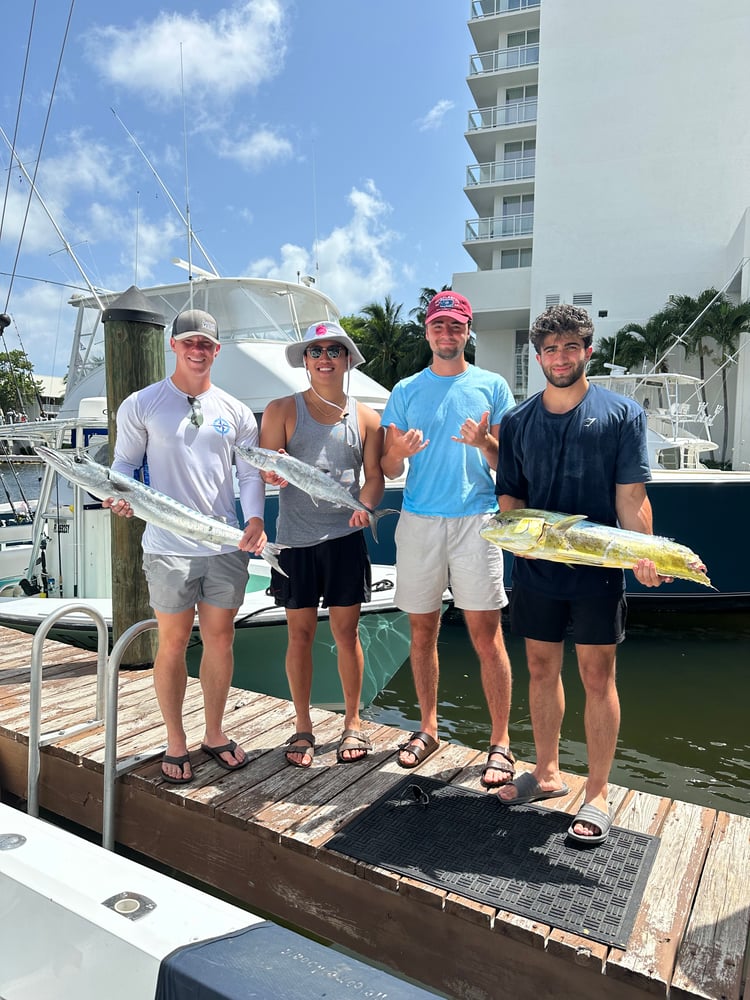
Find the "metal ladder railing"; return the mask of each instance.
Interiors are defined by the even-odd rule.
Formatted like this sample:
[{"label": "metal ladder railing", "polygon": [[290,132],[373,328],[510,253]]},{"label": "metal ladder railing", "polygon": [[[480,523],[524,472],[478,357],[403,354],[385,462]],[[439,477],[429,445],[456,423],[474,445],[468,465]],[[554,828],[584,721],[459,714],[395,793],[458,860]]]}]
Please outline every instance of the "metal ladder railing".
[{"label": "metal ladder railing", "polygon": [[[29,740],[27,787],[27,814],[34,817],[39,816],[39,785],[41,766],[41,748],[52,744],[64,738],[104,726],[105,743],[103,794],[102,848],[114,850],[115,784],[118,777],[163,752],[165,745],[116,761],[119,666],[125,650],[134,639],[144,631],[159,627],[156,619],[147,619],[133,625],[120,636],[108,657],[108,628],[100,612],[89,604],[67,604],[57,609],[44,619],[35,633],[31,656]],[[43,644],[50,630],[59,619],[72,613],[84,613],[94,620],[97,630],[97,676],[95,718],[63,729],[41,733],[41,697],[43,674]]]}]

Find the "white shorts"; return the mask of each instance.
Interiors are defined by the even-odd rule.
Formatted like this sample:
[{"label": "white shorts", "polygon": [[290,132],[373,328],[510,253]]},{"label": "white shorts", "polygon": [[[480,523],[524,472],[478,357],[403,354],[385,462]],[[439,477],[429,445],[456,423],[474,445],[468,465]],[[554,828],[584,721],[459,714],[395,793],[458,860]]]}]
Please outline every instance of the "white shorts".
[{"label": "white shorts", "polygon": [[501,549],[481,537],[479,530],[487,521],[487,514],[451,518],[422,516],[402,511],[395,532],[397,551],[397,583],[395,601],[398,607],[408,613],[425,614],[439,610],[444,589],[450,585],[456,607],[471,611],[500,610],[508,604],[503,583],[503,555]]}]

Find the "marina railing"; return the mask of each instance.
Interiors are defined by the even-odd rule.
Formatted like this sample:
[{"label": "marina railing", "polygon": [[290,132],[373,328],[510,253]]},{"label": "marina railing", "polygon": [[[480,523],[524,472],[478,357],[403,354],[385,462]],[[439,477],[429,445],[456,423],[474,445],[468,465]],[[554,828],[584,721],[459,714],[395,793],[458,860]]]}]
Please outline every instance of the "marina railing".
[{"label": "marina railing", "polygon": [[[41,748],[56,743],[65,738],[104,726],[105,751],[103,773],[103,796],[102,847],[114,851],[115,795],[116,780],[119,776],[164,752],[165,744],[117,761],[117,726],[119,669],[123,654],[132,641],[144,631],[159,627],[155,619],[144,620],[133,625],[120,636],[108,657],[109,632],[106,623],[100,612],[87,603],[67,603],[55,610],[42,621],[34,636],[31,655],[29,744],[27,784],[27,814],[34,817],[39,817],[39,785],[41,769]],[[41,701],[43,677],[43,645],[48,634],[57,621],[66,616],[77,613],[86,615],[94,621],[97,631],[97,678],[95,711],[93,719],[65,728],[41,733]]]}]

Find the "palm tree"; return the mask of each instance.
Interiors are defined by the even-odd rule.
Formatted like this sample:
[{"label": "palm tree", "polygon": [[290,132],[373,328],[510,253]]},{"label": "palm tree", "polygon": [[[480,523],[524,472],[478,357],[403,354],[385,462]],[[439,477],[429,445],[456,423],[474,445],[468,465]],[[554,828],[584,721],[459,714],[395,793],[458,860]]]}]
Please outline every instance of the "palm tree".
[{"label": "palm tree", "polygon": [[643,348],[642,341],[630,332],[623,332],[624,328],[613,337],[604,337],[599,339],[589,362],[588,371],[591,375],[605,375],[611,370],[606,365],[618,365],[623,367],[627,370],[631,370],[639,365],[643,358]]},{"label": "palm tree", "polygon": [[671,312],[676,318],[683,331],[688,330],[687,337],[683,344],[685,351],[686,357],[698,356],[701,382],[701,392],[704,404],[706,403],[705,386],[705,357],[710,354],[710,348],[703,343],[706,332],[705,316],[700,315],[718,295],[716,289],[710,288],[700,293],[697,298],[686,295],[672,296],[665,311]]},{"label": "palm tree", "polygon": [[638,350],[633,352],[640,354],[640,363],[645,362],[648,368],[658,372],[669,372],[668,354],[677,341],[680,331],[680,324],[677,316],[666,308],[650,317],[644,325],[633,322],[627,323],[618,331],[617,336],[631,334],[638,339]]},{"label": "palm tree", "polygon": [[404,325],[400,318],[402,305],[395,303],[390,296],[386,296],[383,304],[373,302],[366,305],[360,310],[363,316],[356,324],[357,338],[368,361],[363,367],[363,371],[388,389],[392,388],[399,376],[399,365],[403,352],[402,342]]},{"label": "palm tree", "polygon": [[702,323],[704,336],[711,336],[718,348],[718,356],[713,357],[721,373],[724,414],[722,446],[722,463],[726,463],[726,457],[728,438],[729,412],[727,376],[727,368],[738,351],[740,334],[750,330],[750,301],[734,304],[723,298],[709,309]]}]

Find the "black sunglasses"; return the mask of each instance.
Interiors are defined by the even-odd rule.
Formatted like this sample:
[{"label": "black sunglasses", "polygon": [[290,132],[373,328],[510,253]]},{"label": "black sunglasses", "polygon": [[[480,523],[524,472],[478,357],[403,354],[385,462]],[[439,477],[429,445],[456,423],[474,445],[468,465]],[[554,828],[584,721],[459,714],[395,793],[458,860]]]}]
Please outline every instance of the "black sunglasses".
[{"label": "black sunglasses", "polygon": [[337,345],[327,346],[329,347],[316,346],[308,348],[305,353],[312,358],[316,360],[320,358],[324,351],[329,359],[337,359],[343,351],[348,354],[347,349],[341,345]]},{"label": "black sunglasses", "polygon": [[187,396],[187,400],[191,408],[190,422],[198,429],[204,423],[204,417],[200,401],[197,397]]}]

